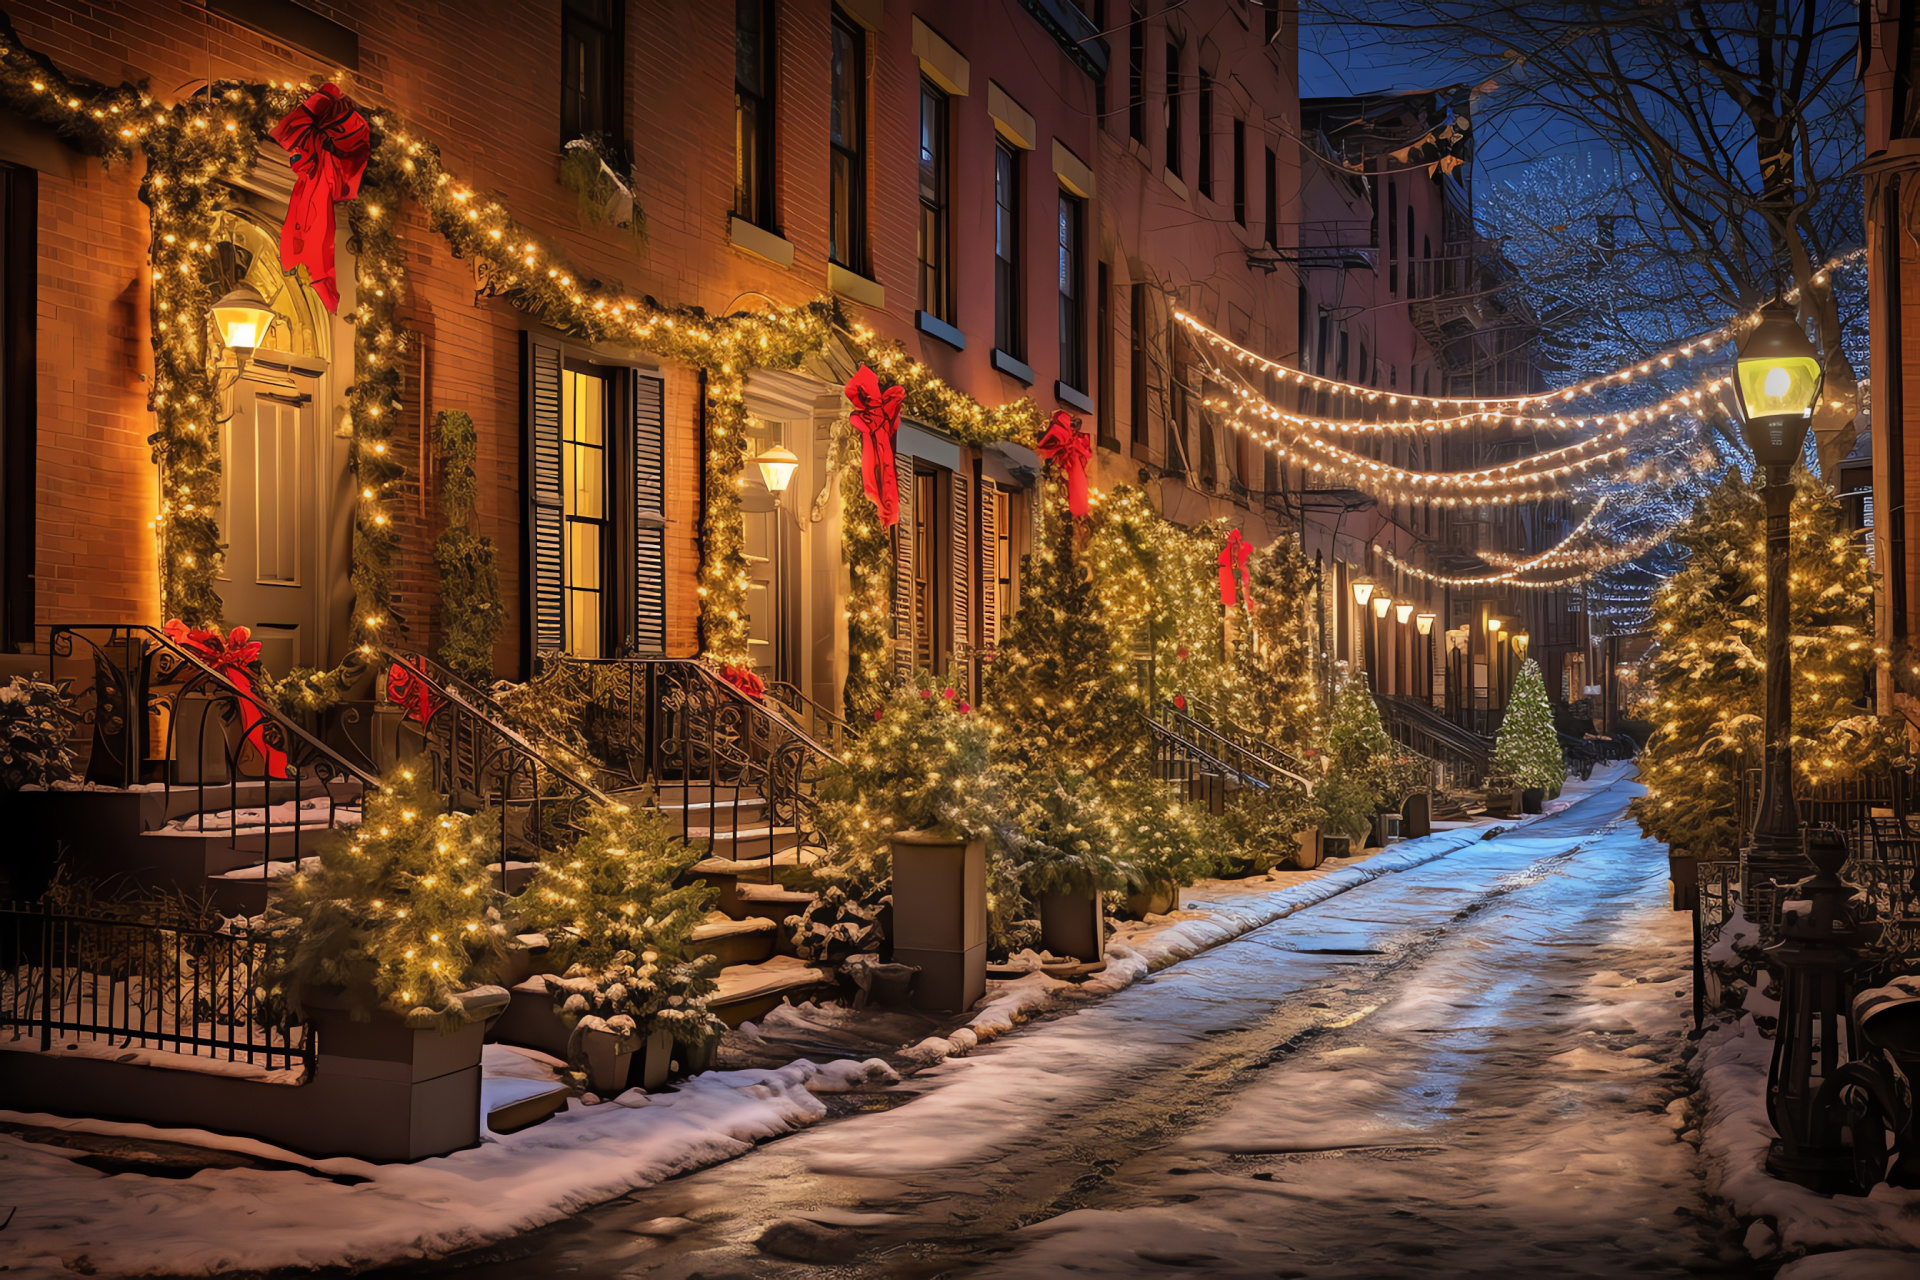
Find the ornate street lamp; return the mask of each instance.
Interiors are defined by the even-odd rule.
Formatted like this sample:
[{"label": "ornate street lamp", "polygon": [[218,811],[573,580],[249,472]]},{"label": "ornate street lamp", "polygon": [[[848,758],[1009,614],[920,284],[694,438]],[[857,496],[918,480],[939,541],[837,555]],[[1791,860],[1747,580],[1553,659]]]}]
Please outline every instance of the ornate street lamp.
[{"label": "ornate street lamp", "polygon": [[256,290],[242,280],[211,307],[211,314],[223,346],[235,353],[237,359],[243,363],[265,342],[276,315]]},{"label": "ornate street lamp", "polygon": [[1351,587],[1356,604],[1363,608],[1367,606],[1375,589],[1375,585],[1369,577],[1363,576],[1352,582]]},{"label": "ornate street lamp", "polygon": [[1382,595],[1377,595],[1372,598],[1373,613],[1376,619],[1384,619],[1393,603],[1390,597]]},{"label": "ornate street lamp", "polygon": [[1430,637],[1436,617],[1435,613],[1423,612],[1415,616],[1415,623],[1419,634],[1424,637]]},{"label": "ornate street lamp", "polygon": [[1765,474],[1766,552],[1766,630],[1763,770],[1750,850],[1761,865],[1756,872],[1751,855],[1747,869],[1747,903],[1752,904],[1751,886],[1800,867],[1799,823],[1791,783],[1789,543],[1793,463],[1801,456],[1810,420],[1822,383],[1822,368],[1791,306],[1777,301],[1764,308],[1760,322],[1737,342],[1735,387],[1743,419],[1743,436]]}]

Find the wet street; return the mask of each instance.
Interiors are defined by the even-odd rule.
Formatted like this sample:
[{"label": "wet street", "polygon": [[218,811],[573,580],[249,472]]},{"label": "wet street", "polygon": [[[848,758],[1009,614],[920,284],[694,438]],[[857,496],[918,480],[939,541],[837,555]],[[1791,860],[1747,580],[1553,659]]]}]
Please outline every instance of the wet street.
[{"label": "wet street", "polygon": [[1681,1051],[1690,1022],[1687,917],[1667,911],[1664,848],[1641,840],[1622,814],[1639,787],[1625,780],[1559,816],[1365,885],[880,1092],[846,1097],[842,1115],[713,1168],[653,1187],[503,1245],[378,1274],[613,1277],[1045,1275],[1335,1277],[1740,1274],[1745,1256],[1701,1193],[1694,1149],[1680,1138]]}]

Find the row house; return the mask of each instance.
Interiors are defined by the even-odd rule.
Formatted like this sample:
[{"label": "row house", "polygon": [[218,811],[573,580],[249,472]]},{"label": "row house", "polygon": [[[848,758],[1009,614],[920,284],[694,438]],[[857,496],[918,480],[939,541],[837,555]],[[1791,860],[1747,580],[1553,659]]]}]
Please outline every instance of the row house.
[{"label": "row house", "polygon": [[[1205,377],[1173,331],[1177,306],[1277,357],[1298,348],[1298,288],[1272,261],[1291,246],[1299,213],[1294,15],[1256,2],[737,0],[732,6],[651,0],[436,3],[47,2],[10,13],[20,39],[69,74],[184,98],[222,79],[300,83],[321,71],[366,109],[395,111],[437,148],[445,167],[557,245],[580,273],[607,287],[721,315],[833,295],[848,315],[986,406],[1031,397],[1043,414],[1065,408],[1097,436],[1096,484],[1143,483],[1175,520],[1228,516],[1260,542],[1277,532],[1275,467],[1202,410]],[[391,505],[400,639],[428,649],[441,634],[432,542],[447,519],[429,424],[443,410],[469,414],[477,434],[478,531],[496,544],[507,622],[493,654],[497,674],[525,674],[537,653],[699,652],[704,389],[698,369],[554,330],[491,291],[409,202],[396,212],[408,281],[399,319],[408,335],[392,449],[407,470]],[[4,641],[28,655],[62,622],[156,621],[161,608],[154,526],[162,502],[152,455],[149,211],[141,202],[141,161],[102,169],[29,120],[0,114],[4,279]],[[337,313],[304,278],[280,271],[277,241],[294,181],[284,153],[264,139],[252,174],[223,188],[217,261],[267,299],[275,317],[252,361],[222,384],[221,596],[227,623],[252,627],[269,670],[333,666],[350,647],[354,502],[346,442],[357,291],[376,287],[343,220],[336,247]],[[746,515],[748,645],[756,670],[836,709],[847,672],[847,573],[830,451],[854,365],[833,345],[794,371],[754,371],[744,390],[751,442],[738,485]],[[894,626],[900,666],[975,665],[1016,605],[1040,460],[1019,445],[972,446],[909,419],[900,430]],[[564,179],[581,145],[631,192],[631,211],[588,210]],[[796,459],[781,490],[752,460],[779,448]]]}]

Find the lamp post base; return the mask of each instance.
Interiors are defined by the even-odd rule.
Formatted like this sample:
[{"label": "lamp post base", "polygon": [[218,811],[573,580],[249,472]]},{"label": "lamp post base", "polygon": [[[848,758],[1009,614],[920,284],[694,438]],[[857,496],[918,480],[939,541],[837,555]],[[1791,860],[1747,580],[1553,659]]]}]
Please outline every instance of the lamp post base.
[{"label": "lamp post base", "polygon": [[1783,1142],[1776,1138],[1770,1143],[1765,1163],[1767,1174],[1779,1179],[1792,1182],[1822,1194],[1830,1195],[1852,1191],[1854,1185],[1853,1154],[1848,1148],[1840,1147],[1803,1148],[1796,1152],[1789,1152]]}]

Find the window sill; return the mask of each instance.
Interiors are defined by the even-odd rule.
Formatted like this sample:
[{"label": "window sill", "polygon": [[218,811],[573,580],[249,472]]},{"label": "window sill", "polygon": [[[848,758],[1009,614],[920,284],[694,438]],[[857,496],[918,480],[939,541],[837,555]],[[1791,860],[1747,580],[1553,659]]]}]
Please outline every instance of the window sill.
[{"label": "window sill", "polygon": [[991,354],[991,363],[996,370],[1013,377],[1029,387],[1036,381],[1034,371],[1027,365],[999,348],[995,348]]},{"label": "window sill", "polygon": [[1191,200],[1188,188],[1183,180],[1170,170],[1162,169],[1162,178],[1165,185],[1184,200]]},{"label": "window sill", "polygon": [[924,311],[917,311],[915,319],[916,329],[947,344],[957,351],[965,350],[966,343],[965,335],[955,327]]},{"label": "window sill", "polygon": [[829,263],[827,281],[829,291],[849,301],[875,309],[884,308],[884,289],[879,283],[836,263]]},{"label": "window sill", "polygon": [[783,268],[791,268],[795,254],[794,246],[781,236],[735,216],[730,218],[730,241],[735,247],[763,258]]},{"label": "window sill", "polygon": [[1086,394],[1057,379],[1054,385],[1054,394],[1057,400],[1086,414],[1093,414],[1095,410],[1094,402]]}]

